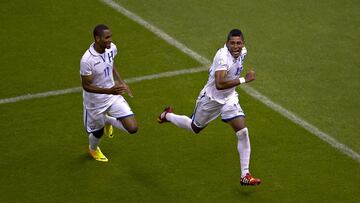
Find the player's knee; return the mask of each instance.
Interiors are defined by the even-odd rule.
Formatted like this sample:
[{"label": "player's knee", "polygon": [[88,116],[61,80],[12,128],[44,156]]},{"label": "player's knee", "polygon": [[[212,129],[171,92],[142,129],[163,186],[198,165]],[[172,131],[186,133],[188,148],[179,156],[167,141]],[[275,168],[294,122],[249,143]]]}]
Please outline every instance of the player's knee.
[{"label": "player's knee", "polygon": [[199,134],[202,130],[204,128],[200,128],[195,125],[196,124],[191,123],[191,126],[192,130],[195,134]]},{"label": "player's knee", "polygon": [[94,137],[98,138],[98,139],[102,137],[104,132],[104,128],[101,129],[93,132],[91,132],[94,136]]},{"label": "player's knee", "polygon": [[200,133],[202,129],[193,129],[195,128],[192,129],[195,134],[199,134]]},{"label": "player's knee", "polygon": [[127,128],[128,133],[130,134],[134,134],[138,131],[138,127],[137,126],[134,126]]}]

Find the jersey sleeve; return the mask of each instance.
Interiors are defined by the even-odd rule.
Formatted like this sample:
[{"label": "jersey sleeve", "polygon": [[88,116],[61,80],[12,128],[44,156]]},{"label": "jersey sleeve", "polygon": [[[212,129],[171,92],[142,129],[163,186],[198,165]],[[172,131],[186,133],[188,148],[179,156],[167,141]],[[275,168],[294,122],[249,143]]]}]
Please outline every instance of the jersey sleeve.
[{"label": "jersey sleeve", "polygon": [[215,71],[215,72],[218,71],[223,70],[227,70],[229,66],[228,66],[227,62],[227,58],[225,54],[220,50],[219,51],[216,55],[214,59]]},{"label": "jersey sleeve", "polygon": [[85,76],[91,75],[92,73],[92,67],[90,63],[86,61],[81,60],[80,65],[80,75]]}]

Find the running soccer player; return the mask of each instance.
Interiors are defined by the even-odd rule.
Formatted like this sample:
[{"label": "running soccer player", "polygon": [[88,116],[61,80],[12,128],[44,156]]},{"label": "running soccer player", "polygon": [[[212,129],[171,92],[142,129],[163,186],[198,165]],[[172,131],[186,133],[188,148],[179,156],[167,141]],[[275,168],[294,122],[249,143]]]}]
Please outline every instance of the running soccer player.
[{"label": "running soccer player", "polygon": [[230,125],[233,129],[238,139],[238,143],[237,148],[239,153],[240,159],[241,176],[240,181],[241,185],[257,185],[261,183],[261,180],[252,176],[249,171],[250,153],[250,146],[249,133],[245,123],[245,115],[239,103],[238,95],[235,89],[237,86],[255,80],[255,72],[251,70],[243,77],[239,77],[243,69],[243,64],[247,51],[245,47],[243,33],[238,29],[234,29],[229,32],[226,43],[223,48],[219,49],[214,57],[213,62],[209,71],[209,75],[207,83],[200,93],[197,100],[195,109],[191,118],[183,115],[178,115],[174,113],[172,107],[166,107],[164,111],[158,116],[158,123],[170,122],[177,126],[188,130],[197,134],[203,129],[212,121],[220,115],[222,120]]},{"label": "running soccer player", "polygon": [[89,137],[89,151],[92,157],[98,161],[107,162],[108,160],[105,155],[101,152],[99,146],[101,138],[104,134],[111,138],[113,135],[113,126],[131,134],[136,133],[138,128],[133,112],[122,95],[126,93],[132,98],[132,93],[129,87],[122,79],[114,64],[114,59],[117,53],[117,48],[112,41],[112,33],[106,25],[100,24],[95,27],[93,31],[94,41],[89,48],[84,54],[81,59],[80,66],[80,73],[82,82],[83,92],[84,124]]}]

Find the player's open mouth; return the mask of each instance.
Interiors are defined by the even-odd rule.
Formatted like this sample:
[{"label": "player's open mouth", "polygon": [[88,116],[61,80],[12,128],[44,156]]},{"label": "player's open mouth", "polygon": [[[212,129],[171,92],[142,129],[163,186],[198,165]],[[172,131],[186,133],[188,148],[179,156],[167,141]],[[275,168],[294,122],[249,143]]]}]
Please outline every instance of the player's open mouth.
[{"label": "player's open mouth", "polygon": [[238,51],[233,51],[233,55],[238,56],[240,54],[240,50],[236,50]]}]

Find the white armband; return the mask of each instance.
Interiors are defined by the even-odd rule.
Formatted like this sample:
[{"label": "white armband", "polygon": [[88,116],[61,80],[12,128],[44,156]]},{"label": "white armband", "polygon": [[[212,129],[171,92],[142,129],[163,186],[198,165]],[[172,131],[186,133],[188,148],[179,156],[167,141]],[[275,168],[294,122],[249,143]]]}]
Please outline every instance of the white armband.
[{"label": "white armband", "polygon": [[242,84],[246,82],[246,81],[244,77],[240,77],[239,80],[241,85]]}]

